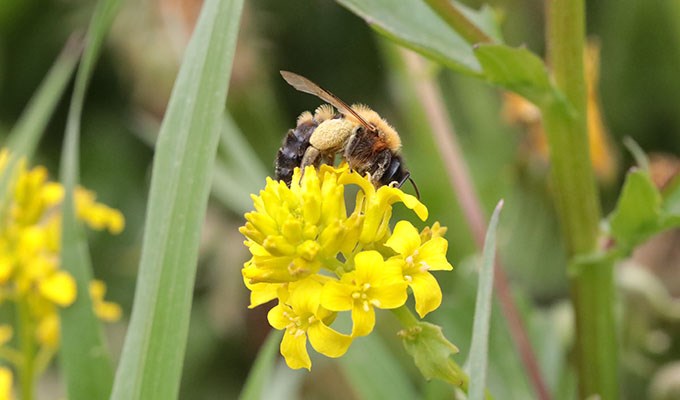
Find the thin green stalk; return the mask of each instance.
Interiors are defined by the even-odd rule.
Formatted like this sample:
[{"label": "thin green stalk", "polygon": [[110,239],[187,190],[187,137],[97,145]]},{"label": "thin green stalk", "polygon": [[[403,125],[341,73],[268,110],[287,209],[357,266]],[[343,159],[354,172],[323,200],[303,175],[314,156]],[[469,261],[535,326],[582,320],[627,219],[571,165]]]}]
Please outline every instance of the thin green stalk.
[{"label": "thin green stalk", "polygon": [[452,28],[470,44],[485,43],[492,43],[494,40],[480,29],[469,19],[449,0],[426,0],[426,3]]},{"label": "thin green stalk", "polygon": [[17,322],[19,333],[19,343],[21,355],[21,363],[17,366],[20,384],[20,398],[24,400],[32,400],[34,397],[34,389],[35,367],[34,361],[35,349],[34,331],[30,315],[30,310],[26,299],[20,298],[17,302]]},{"label": "thin green stalk", "polygon": [[576,333],[576,346],[575,350],[580,398],[586,398],[597,393],[602,399],[618,399],[616,330],[613,315],[613,294],[612,263],[606,260],[585,264],[576,264],[579,258],[593,253],[597,247],[598,226],[601,216],[601,211],[588,149],[587,125],[586,90],[583,58],[585,37],[585,19],[584,0],[549,0],[547,4],[547,30],[548,58],[556,84],[565,97],[566,102],[554,101],[541,106],[551,154],[552,176],[557,207],[569,256],[573,260],[570,275],[571,295],[575,313]]}]

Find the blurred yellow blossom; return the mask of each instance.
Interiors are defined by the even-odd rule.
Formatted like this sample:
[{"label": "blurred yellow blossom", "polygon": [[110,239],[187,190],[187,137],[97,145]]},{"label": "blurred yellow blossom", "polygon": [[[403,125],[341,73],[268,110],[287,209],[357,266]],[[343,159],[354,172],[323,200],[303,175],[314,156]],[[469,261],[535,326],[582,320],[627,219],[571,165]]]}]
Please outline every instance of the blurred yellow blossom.
[{"label": "blurred yellow blossom", "polygon": [[13,376],[12,371],[8,368],[0,365],[0,400],[12,400],[15,398],[12,392],[12,388]]},{"label": "blurred yellow blossom", "polygon": [[[46,363],[59,347],[60,335],[59,308],[65,308],[74,303],[78,295],[75,278],[60,267],[61,227],[61,206],[64,196],[64,188],[58,183],[49,181],[47,170],[40,166],[28,169],[24,160],[16,164],[9,176],[8,191],[0,205],[0,305],[10,301],[16,305],[18,337],[17,352],[22,350],[20,364],[33,363],[39,354]],[[77,217],[92,228],[118,234],[124,228],[124,218],[119,211],[97,202],[95,193],[79,187],[74,194]],[[92,281],[90,289],[94,311],[102,320],[113,321],[120,317],[120,306],[104,300],[105,287],[102,281]],[[0,369],[0,398],[11,391],[12,376],[10,369]],[[7,341],[12,336],[12,327],[0,324],[0,346],[9,345]],[[8,151],[3,149],[0,153],[0,172],[6,173]],[[19,365],[14,365],[19,373],[30,370]],[[17,359],[6,359],[10,363],[17,363]]]},{"label": "blurred yellow blossom", "polygon": [[[426,271],[452,269],[446,260],[447,241],[442,237],[446,230],[437,223],[420,234],[415,230],[415,239],[398,224],[393,234],[390,227],[393,206],[399,202],[412,211],[423,221],[428,217],[428,209],[416,198],[391,185],[375,188],[369,179],[354,172],[343,163],[339,168],[323,165],[318,169],[307,167],[303,175],[297,167],[290,186],[268,178],[264,189],[257,195],[252,195],[255,210],[245,214],[246,224],[239,230],[246,238],[245,244],[252,255],[242,269],[245,286],[251,291],[249,308],[256,307],[275,299],[279,302],[268,314],[269,323],[276,329],[285,331],[280,350],[290,368],[312,368],[307,348],[307,339],[316,351],[330,357],[338,357],[344,354],[354,338],[370,334],[375,326],[375,309],[393,309],[403,306],[407,300],[409,284],[415,293],[418,312],[422,316],[435,309],[441,301],[441,291],[436,286],[439,296],[420,293],[424,288],[432,289],[433,276]],[[352,333],[341,333],[332,328],[338,312],[351,312]],[[349,214],[344,197],[356,189],[354,208]],[[407,257],[415,258],[418,271],[413,271]]]}]

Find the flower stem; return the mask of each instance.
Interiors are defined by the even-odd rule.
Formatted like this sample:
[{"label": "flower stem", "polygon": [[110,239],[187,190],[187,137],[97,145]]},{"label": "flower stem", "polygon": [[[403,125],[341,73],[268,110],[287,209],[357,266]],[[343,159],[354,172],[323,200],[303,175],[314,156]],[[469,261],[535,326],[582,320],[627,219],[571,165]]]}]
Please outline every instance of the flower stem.
[{"label": "flower stem", "polygon": [[[547,0],[547,30],[548,58],[557,86],[565,96],[566,103],[557,101],[542,105],[541,109],[551,155],[552,177],[555,190],[555,200],[568,253],[574,267],[574,260],[594,252],[597,246],[598,224],[602,216],[591,163],[589,157],[587,123],[587,98],[583,60],[585,36],[585,21],[584,0]],[[618,399],[616,330],[613,314],[613,267],[611,262],[601,261],[572,269],[570,276],[571,295],[575,313],[576,333],[576,358],[580,398],[586,398],[596,394],[603,399]]]},{"label": "flower stem", "polygon": [[19,333],[19,341],[20,351],[22,355],[21,362],[18,366],[18,375],[19,375],[21,399],[26,400],[32,400],[34,397],[34,380],[35,376],[34,363],[35,345],[33,324],[31,320],[29,307],[27,301],[23,296],[19,296],[17,303],[17,322]]},{"label": "flower stem", "polygon": [[455,4],[448,0],[426,0],[425,2],[451,27],[469,43],[471,44],[484,43],[489,43],[493,42],[493,39],[481,30],[471,21],[467,18]]}]

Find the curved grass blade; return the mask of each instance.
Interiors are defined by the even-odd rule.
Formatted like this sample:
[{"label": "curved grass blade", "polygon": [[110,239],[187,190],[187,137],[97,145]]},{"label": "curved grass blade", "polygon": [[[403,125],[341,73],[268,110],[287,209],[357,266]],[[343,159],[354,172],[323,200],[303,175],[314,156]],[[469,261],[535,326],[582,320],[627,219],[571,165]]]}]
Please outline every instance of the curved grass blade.
[{"label": "curved grass blade", "polygon": [[66,132],[62,153],[60,177],[65,189],[63,209],[61,264],[76,280],[78,297],[74,304],[60,312],[61,322],[61,338],[60,360],[66,380],[68,398],[75,400],[82,399],[106,399],[110,394],[113,375],[113,370],[100,323],[94,314],[89,293],[89,284],[92,279],[92,273],[89,256],[82,228],[77,222],[73,194],[78,181],[78,173],[80,122],[87,85],[91,76],[105,36],[110,27],[120,5],[120,0],[103,0],[98,3],[91,21],[86,38],[86,47],[77,73],[67,121]]},{"label": "curved grass blade", "polygon": [[10,151],[10,157],[5,167],[0,172],[0,194],[1,202],[0,213],[4,213],[6,198],[8,194],[7,188],[13,177],[17,162],[23,158],[31,159],[45,128],[70,80],[80,55],[82,45],[81,40],[78,36],[72,35],[30,101],[17,122],[9,133],[5,145]]},{"label": "curved grass blade", "polygon": [[259,351],[254,364],[249,373],[247,380],[239,397],[240,400],[260,400],[264,391],[265,386],[269,384],[271,376],[274,370],[280,343],[283,331],[271,330],[265,342]]},{"label": "curved grass blade", "polygon": [[154,161],[138,280],[131,320],[114,383],[112,399],[126,400],[145,399],[177,399],[188,330],[200,233],[205,214],[216,150],[234,53],[243,0],[209,0],[204,2],[198,22],[184,57],[159,134]]},{"label": "curved grass blade", "polygon": [[484,400],[485,392],[488,358],[488,341],[492,304],[494,269],[494,263],[496,252],[496,231],[499,215],[503,205],[502,199],[496,207],[490,221],[487,231],[482,256],[482,263],[480,271],[474,318],[472,339],[469,359],[470,379],[468,396],[469,400]]}]

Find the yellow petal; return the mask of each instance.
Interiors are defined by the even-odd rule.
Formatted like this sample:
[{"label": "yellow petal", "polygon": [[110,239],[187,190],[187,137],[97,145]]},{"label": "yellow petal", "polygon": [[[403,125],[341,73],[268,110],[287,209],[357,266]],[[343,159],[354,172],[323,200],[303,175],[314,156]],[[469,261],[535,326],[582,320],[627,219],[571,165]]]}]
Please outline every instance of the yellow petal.
[{"label": "yellow petal", "polygon": [[282,304],[278,304],[278,305],[269,310],[267,317],[269,324],[274,328],[278,330],[286,329],[287,325],[291,323],[289,316],[292,316],[293,312],[289,306]]},{"label": "yellow petal", "polygon": [[[351,286],[334,281],[330,281],[325,284],[322,291],[321,300],[321,305],[325,308],[332,311],[340,311],[351,310],[353,302],[352,295],[353,288]],[[351,273],[344,275],[346,276],[353,273]]]},{"label": "yellow petal", "polygon": [[376,287],[371,290],[371,303],[376,307],[383,309],[393,309],[401,306],[407,301],[407,283],[404,281],[400,283]]},{"label": "yellow petal", "polygon": [[302,315],[315,314],[320,304],[322,289],[322,285],[318,282],[310,278],[309,278],[289,284],[289,288],[290,296],[287,302],[293,309],[297,315]]},{"label": "yellow petal", "polygon": [[352,333],[352,337],[365,336],[371,333],[375,325],[375,313],[372,306],[365,306],[365,304],[355,303],[352,308],[352,313],[351,313],[353,325]]},{"label": "yellow petal", "polygon": [[437,237],[425,243],[418,251],[418,255],[415,260],[416,264],[421,262],[425,263],[428,270],[452,270],[453,268],[446,258],[448,243],[445,238]]},{"label": "yellow petal", "polygon": [[329,357],[336,358],[345,354],[352,341],[352,336],[342,334],[325,325],[323,322],[319,321],[318,322],[311,324],[307,333],[312,346],[316,351]]},{"label": "yellow petal", "polygon": [[372,284],[377,282],[381,279],[382,269],[384,262],[382,255],[376,251],[372,250],[370,251],[363,251],[357,254],[354,259],[355,263],[356,277],[357,284]]},{"label": "yellow petal", "polygon": [[72,276],[65,272],[60,271],[53,274],[39,283],[39,291],[44,297],[60,306],[65,307],[70,305],[75,301],[76,295],[76,283]]},{"label": "yellow petal", "polygon": [[55,349],[58,347],[60,339],[60,326],[59,319],[55,311],[39,321],[36,333],[36,337],[39,343],[46,347]]},{"label": "yellow petal", "polygon": [[12,391],[13,376],[12,371],[8,368],[0,365],[0,400],[10,400],[14,399]]},{"label": "yellow petal", "polygon": [[436,309],[441,305],[442,297],[442,293],[437,281],[432,274],[426,272],[412,276],[412,279],[409,285],[413,292],[416,305],[416,310],[420,317],[423,318],[430,312]]},{"label": "yellow petal", "polygon": [[298,332],[291,334],[287,332],[285,333],[280,346],[280,350],[288,366],[292,369],[298,369],[305,368],[309,370],[311,369],[311,361],[308,354],[306,346],[306,336],[303,331],[298,331]]},{"label": "yellow petal", "polygon": [[402,220],[397,223],[393,232],[389,239],[386,241],[385,245],[391,248],[400,254],[406,256],[410,255],[421,245],[420,236],[416,228],[408,221]]}]

